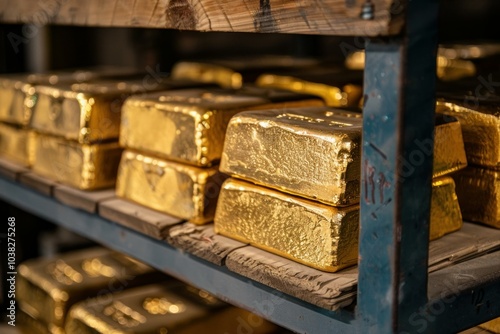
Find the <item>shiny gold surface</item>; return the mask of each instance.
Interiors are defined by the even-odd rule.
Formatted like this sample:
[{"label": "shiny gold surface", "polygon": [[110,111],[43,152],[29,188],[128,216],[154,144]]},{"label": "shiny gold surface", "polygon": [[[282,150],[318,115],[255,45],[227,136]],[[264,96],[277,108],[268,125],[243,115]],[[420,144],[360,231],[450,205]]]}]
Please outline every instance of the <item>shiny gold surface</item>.
[{"label": "shiny gold surface", "polygon": [[119,146],[117,142],[102,144],[96,144],[88,145],[62,139],[58,137],[36,134],[34,142],[34,156],[32,169],[35,173],[46,176],[58,181],[80,189],[88,190],[102,188],[111,187],[115,184],[118,167],[122,150]]},{"label": "shiny gold surface", "polygon": [[[113,292],[134,286],[148,280],[154,281],[158,279],[156,273],[149,267],[118,253],[99,248],[63,255],[56,259],[40,259],[30,260],[19,265],[16,286],[16,297],[19,304],[23,306],[23,310],[48,326],[62,327],[69,307],[76,302],[92,296],[97,296],[109,300],[108,294]],[[91,263],[95,260],[113,269],[113,275],[99,274],[89,274],[84,268],[86,262]]]},{"label": "shiny gold surface", "polygon": [[479,325],[479,327],[480,327],[489,331],[496,334],[500,334],[500,318],[497,318],[490,321]]},{"label": "shiny gold surface", "polygon": [[207,83],[214,83],[226,88],[232,88],[239,89],[243,84],[243,79],[242,75],[229,68],[219,65],[194,62],[178,62],[172,69],[172,77],[175,79],[187,79]]},{"label": "shiny gold surface", "polygon": [[130,200],[151,208],[192,222],[196,224],[202,224],[212,220],[214,214],[220,187],[226,176],[218,172],[218,167],[200,168],[155,158],[126,150],[123,154],[120,164],[116,189],[117,196]]},{"label": "shiny gold surface", "polygon": [[500,151],[499,147],[500,139],[500,111],[499,107],[477,111],[452,102],[438,101],[436,111],[448,115],[455,117],[459,120],[461,126],[467,159],[468,163],[495,168],[496,169],[500,168]]},{"label": "shiny gold surface", "polygon": [[125,147],[134,149],[164,158],[198,166],[210,166],[217,163],[220,159],[227,125],[231,117],[242,110],[251,110],[275,107],[310,105],[322,105],[321,101],[312,99],[304,99],[300,96],[287,92],[278,93],[260,88],[246,88],[238,93],[232,90],[214,89],[194,89],[157,93],[128,98],[124,105],[120,137],[120,144]]},{"label": "shiny gold surface", "polygon": [[[16,326],[19,330],[19,333],[28,334],[55,334],[58,332],[54,331],[51,332],[45,324],[35,319],[26,313],[22,309],[22,305],[18,305],[18,308],[16,312]],[[60,334],[65,333],[59,331]]]},{"label": "shiny gold surface", "polygon": [[462,213],[464,219],[468,221],[479,222],[493,227],[500,228],[500,175],[498,171],[491,170],[470,166],[465,169],[453,175],[456,185],[456,190]]},{"label": "shiny gold surface", "polygon": [[304,80],[298,77],[270,74],[263,74],[257,79],[256,84],[262,87],[269,87],[285,89],[300,93],[310,94],[322,98],[328,106],[335,107],[358,106],[362,95],[362,87],[354,84],[350,84],[339,86],[335,86]]},{"label": "shiny gold surface", "polygon": [[[466,77],[474,76],[476,73],[476,68],[473,62],[466,60],[449,58],[438,54],[437,61],[437,74],[438,78],[444,81],[451,81],[460,79]],[[360,70],[364,69],[365,63],[365,51],[356,51],[346,57],[345,64],[347,68],[354,70]]]},{"label": "shiny gold surface", "polygon": [[[66,334],[126,333],[149,334],[153,333],[166,334],[236,333],[242,327],[241,323],[251,318],[253,325],[251,329],[254,334],[274,333],[277,327],[261,318],[246,311],[233,307],[227,307],[221,308],[221,303],[210,305],[206,304],[195,295],[187,293],[184,284],[173,284],[151,285],[115,294],[112,301],[101,301],[97,299],[87,300],[76,305],[71,309],[66,326]],[[143,308],[145,304],[149,304],[148,309]]]},{"label": "shiny gold surface", "polygon": [[216,232],[302,263],[321,270],[333,272],[357,264],[358,235],[359,225],[359,206],[356,205],[341,209],[286,194],[270,189],[234,179],[228,179],[224,184],[221,192],[214,222],[214,228]]},{"label": "shiny gold surface", "polygon": [[[438,115],[435,128],[434,146],[433,177],[443,176],[464,168],[467,166],[467,161],[462,134],[462,129],[459,122],[454,118],[446,116]],[[425,143],[421,143],[420,148],[424,154],[430,151],[430,145],[426,145]]]},{"label": "shiny gold surface", "polygon": [[14,125],[0,123],[0,156],[3,156],[16,162],[27,166],[31,166],[33,160],[34,138],[32,131],[18,127]]},{"label": "shiny gold surface", "polygon": [[431,210],[430,227],[430,234],[429,239],[433,240],[460,229],[463,223],[459,204],[455,190],[455,183],[451,177],[441,177],[433,180],[432,185]]},{"label": "shiny gold surface", "polygon": [[345,112],[337,109],[323,108],[278,109],[238,113],[229,123],[220,168],[221,172],[290,193],[337,206],[345,206],[359,202],[360,152],[362,121],[361,114]]}]

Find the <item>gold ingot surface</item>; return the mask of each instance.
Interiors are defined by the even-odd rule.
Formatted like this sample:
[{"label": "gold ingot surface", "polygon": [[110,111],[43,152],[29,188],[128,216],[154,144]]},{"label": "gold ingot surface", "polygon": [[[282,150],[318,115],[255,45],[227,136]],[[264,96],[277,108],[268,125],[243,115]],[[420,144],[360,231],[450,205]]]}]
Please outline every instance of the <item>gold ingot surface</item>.
[{"label": "gold ingot surface", "polygon": [[453,175],[456,185],[456,190],[462,213],[464,220],[482,223],[493,227],[500,228],[500,172],[479,167],[474,166],[470,166],[465,169]]},{"label": "gold ingot surface", "polygon": [[214,228],[217,233],[239,240],[307,265],[325,271],[334,272],[357,263],[359,219],[359,206],[355,205],[345,208],[336,208],[320,203],[293,196],[246,182],[234,179],[228,179],[224,184],[221,191],[214,222]]},{"label": "gold ingot surface", "polygon": [[48,325],[34,318],[23,310],[23,305],[19,303],[16,315],[16,326],[21,331],[18,333],[27,334],[65,334],[64,328],[52,325]]},{"label": "gold ingot surface", "polygon": [[310,81],[297,77],[283,75],[267,74],[263,74],[257,79],[256,84],[262,87],[269,87],[289,90],[300,93],[310,94],[322,98],[328,106],[335,107],[351,107],[358,106],[362,95],[362,87],[354,84],[338,85],[335,86],[319,82]]},{"label": "gold ingot surface", "polygon": [[[473,62],[468,60],[448,58],[447,56],[438,55],[436,60],[437,68],[437,74],[438,78],[444,81],[451,81],[458,80],[462,78],[474,76],[476,73],[476,68]],[[349,69],[356,70],[360,70],[364,69],[365,63],[365,51],[356,51],[346,57],[345,66]]]},{"label": "gold ingot surface", "polygon": [[489,331],[496,334],[500,334],[500,318],[497,318],[490,321],[479,325],[479,327],[480,327]]},{"label": "gold ingot surface", "polygon": [[210,166],[216,164],[220,159],[227,125],[232,116],[244,110],[263,109],[273,107],[316,105],[322,105],[321,100],[306,97],[288,92],[264,89],[253,87],[238,91],[218,89],[195,89],[166,92],[131,97],[124,103],[120,137],[120,142],[122,146],[171,160],[198,166]]},{"label": "gold ingot surface", "polygon": [[220,168],[221,172],[293,194],[337,206],[344,206],[359,202],[360,152],[362,121],[361,114],[346,112],[330,108],[297,108],[244,112],[237,115],[229,122]]},{"label": "gold ingot surface", "polygon": [[0,123],[0,155],[19,163],[27,166],[31,166],[33,160],[34,144],[34,135],[31,130],[24,129],[14,125],[8,124]]},{"label": "gold ingot surface", "polygon": [[493,106],[476,110],[468,108],[453,102],[438,101],[436,111],[448,115],[455,117],[459,120],[462,130],[466,154],[468,163],[489,167],[496,169],[500,168],[500,106]]},{"label": "gold ingot surface", "polygon": [[430,227],[430,234],[429,239],[434,240],[454,231],[459,230],[462,226],[463,222],[459,204],[455,190],[455,183],[451,177],[446,176],[438,178],[432,180],[432,187]]},{"label": "gold ingot surface", "polygon": [[213,219],[220,187],[225,179],[224,175],[219,172],[217,167],[205,168],[200,168],[143,155],[135,152],[126,150],[123,154],[120,164],[116,189],[117,196],[133,201],[148,207],[192,222],[196,224],[203,224]]},{"label": "gold ingot surface", "polygon": [[122,104],[127,97],[133,94],[143,94],[153,91],[191,87],[196,84],[181,81],[175,81],[161,77],[156,80],[134,79],[128,80],[98,80],[90,82],[70,85],[48,86],[37,86],[36,91],[36,97],[27,105],[33,109],[31,127],[40,132],[56,135],[85,144],[115,139],[119,138],[119,132]]},{"label": "gold ingot surface", "polygon": [[122,254],[101,248],[92,249],[65,254],[55,259],[36,259],[26,261],[18,266],[18,272],[16,284],[16,298],[24,311],[34,318],[44,323],[48,328],[57,327],[63,327],[65,319],[70,307],[75,303],[90,297],[97,297],[107,300],[111,299],[109,294],[147,282],[155,282],[160,279],[158,273],[151,268]]},{"label": "gold ingot surface", "polygon": [[[456,118],[437,114],[434,136],[434,149],[433,172],[433,176],[434,178],[452,173],[466,167],[467,165],[467,160],[462,133],[462,129],[460,124]],[[430,152],[430,147],[426,148],[426,144],[421,146],[422,151],[429,150]]]},{"label": "gold ingot surface", "polygon": [[101,188],[112,187],[115,183],[122,150],[116,142],[88,145],[62,139],[58,137],[36,134],[34,141],[33,165],[32,168],[35,173],[49,177],[55,180],[83,190],[88,190]]}]

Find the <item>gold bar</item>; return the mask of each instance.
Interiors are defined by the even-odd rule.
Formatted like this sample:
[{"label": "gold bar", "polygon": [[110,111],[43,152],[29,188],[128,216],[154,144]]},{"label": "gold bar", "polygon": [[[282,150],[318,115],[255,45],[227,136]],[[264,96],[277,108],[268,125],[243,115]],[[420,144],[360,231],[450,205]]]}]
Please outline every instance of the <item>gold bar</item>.
[{"label": "gold bar", "polygon": [[480,327],[487,330],[492,333],[499,334],[500,334],[500,318],[497,318],[490,321],[479,325],[479,327]]},{"label": "gold bar", "polygon": [[127,97],[133,94],[142,94],[153,91],[191,87],[196,84],[180,81],[174,81],[163,77],[138,79],[134,75],[133,79],[111,80],[97,80],[87,83],[53,86],[40,86],[36,87],[37,98],[27,104],[33,111],[31,126],[39,132],[60,136],[86,144],[104,141],[118,138],[122,103]]},{"label": "gold bar", "polygon": [[464,220],[482,223],[496,228],[500,228],[500,172],[479,167],[471,166],[457,173],[453,177],[456,184],[456,190],[462,213]]},{"label": "gold bar", "polygon": [[217,233],[236,239],[318,269],[331,272],[357,264],[359,219],[359,206],[355,205],[345,208],[336,208],[320,203],[293,196],[235,179],[228,179],[222,187],[214,221],[214,228]]},{"label": "gold bar", "polygon": [[[68,334],[72,333],[87,334],[129,333],[144,334],[154,333],[185,334],[214,333],[238,333],[238,326],[250,316],[249,312],[233,307],[220,308],[223,304],[203,291],[177,283],[150,285],[124,292],[114,294],[112,300],[102,301],[92,299],[79,303],[72,308],[65,327]],[[251,332],[256,334],[273,333],[278,327],[254,315],[251,319],[260,326],[250,327]],[[207,303],[205,298],[210,298],[214,303]]]},{"label": "gold bar", "polygon": [[240,89],[244,83],[249,83],[254,82],[257,77],[264,72],[272,70],[276,71],[280,71],[301,68],[308,68],[318,63],[316,60],[304,58],[295,58],[283,56],[266,56],[264,57],[241,59],[226,59],[212,60],[200,62],[192,62],[182,61],[175,64],[172,69],[172,78],[196,81],[204,83],[211,83],[216,84],[224,88]]},{"label": "gold bar", "polygon": [[65,140],[58,137],[36,134],[34,142],[33,164],[32,168],[35,173],[47,176],[53,179],[80,189],[88,190],[102,188],[111,187],[115,184],[118,167],[122,150],[119,146],[117,142],[87,145]]},{"label": "gold bar", "polygon": [[116,189],[117,196],[133,201],[148,207],[192,222],[196,224],[203,224],[213,219],[220,187],[226,177],[219,172],[217,167],[205,168],[200,168],[159,159],[126,150],[123,154],[120,164]]},{"label": "gold bar", "polygon": [[[345,71],[343,72],[336,69],[321,68],[308,70],[304,73],[298,73],[294,75],[264,74],[259,77],[256,82],[258,86],[284,89],[299,93],[308,94],[320,97],[324,100],[326,105],[333,107],[358,107],[363,93],[361,84],[362,82],[362,75],[356,75]],[[350,82],[349,78],[356,78],[357,79]],[[354,83],[359,82],[359,84]]]},{"label": "gold bar", "polygon": [[[279,190],[335,206],[343,206],[359,203],[360,189],[360,153],[362,122],[361,114],[330,108],[298,108],[294,109],[279,109],[243,112],[233,117],[228,126],[220,167],[221,172]],[[441,120],[436,126],[436,143],[434,147],[434,176],[441,176],[465,167],[466,163],[459,123],[449,120],[445,121]],[[432,144],[422,142],[420,146],[423,156],[432,154]]]},{"label": "gold bar", "polygon": [[432,184],[430,230],[430,240],[435,240],[447,234],[460,229],[463,223],[459,204],[455,190],[455,184],[452,178],[447,176],[433,179]]},{"label": "gold bar", "polygon": [[22,305],[18,305],[18,308],[16,316],[16,322],[17,320],[16,327],[20,328],[20,333],[33,334],[66,334],[63,328],[57,326],[51,325],[48,326],[42,322],[34,318],[27,313],[22,309]]},{"label": "gold bar", "polygon": [[500,138],[500,117],[498,113],[498,106],[488,106],[472,109],[453,102],[438,101],[436,111],[457,118],[461,125],[468,163],[498,169],[500,168],[500,152],[499,148]]},{"label": "gold bar", "polygon": [[[467,166],[467,159],[464,146],[464,142],[462,134],[462,128],[456,118],[446,115],[440,114],[436,114],[434,145],[433,178],[449,174],[464,168]],[[421,148],[423,153],[425,154],[430,151],[430,147],[426,149],[426,146],[431,146],[422,143]]]},{"label": "gold bar", "polygon": [[197,166],[207,167],[216,164],[220,159],[227,125],[232,116],[244,110],[264,109],[271,107],[279,108],[289,106],[323,105],[320,100],[284,91],[264,89],[255,87],[246,87],[240,91],[217,89],[195,89],[166,92],[131,97],[124,103],[120,137],[120,142],[122,146],[168,159]]},{"label": "gold bar", "polygon": [[27,166],[31,166],[33,161],[34,143],[34,135],[31,130],[24,129],[14,125],[8,124],[0,123],[0,155]]},{"label": "gold bar", "polygon": [[16,298],[23,310],[34,318],[44,323],[48,328],[54,327],[63,327],[67,313],[72,305],[77,302],[93,296],[107,300],[110,298],[109,294],[115,291],[119,291],[149,282],[156,282],[161,278],[158,273],[151,268],[122,254],[102,248],[95,248],[66,254],[54,259],[36,259],[26,261],[18,266],[18,273],[16,285]]}]

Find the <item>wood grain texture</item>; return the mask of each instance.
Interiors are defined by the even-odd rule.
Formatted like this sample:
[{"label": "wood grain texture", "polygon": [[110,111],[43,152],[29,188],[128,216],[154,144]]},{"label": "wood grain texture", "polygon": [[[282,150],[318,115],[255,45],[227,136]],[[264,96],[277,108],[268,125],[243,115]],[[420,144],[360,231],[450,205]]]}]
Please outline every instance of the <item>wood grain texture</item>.
[{"label": "wood grain texture", "polygon": [[168,233],[167,242],[174,246],[187,252],[217,265],[224,265],[227,255],[239,248],[246,246],[246,244],[240,242],[214,233],[213,224],[203,225],[201,226],[190,223],[185,223],[171,228]]},{"label": "wood grain texture", "polygon": [[137,204],[118,198],[114,198],[99,203],[98,208],[99,215],[107,219],[157,239],[162,240],[168,236],[168,230],[173,226],[183,221],[181,219],[172,217],[147,208]]},{"label": "wood grain texture", "polygon": [[42,24],[52,23],[56,24],[166,28],[207,31],[282,33],[374,36],[395,34],[401,31],[403,6],[401,1],[391,0],[372,0],[375,10],[374,20],[361,20],[360,15],[363,0],[142,0],[110,0],[106,1],[92,0],[0,0],[0,21]]},{"label": "wood grain texture", "polygon": [[81,209],[88,212],[93,213],[97,212],[98,203],[102,202],[102,201],[111,199],[115,197],[115,193],[114,189],[110,189],[94,191],[84,191],[74,188],[67,186],[61,185],[57,185],[53,191],[53,195],[56,199],[62,203],[75,208]]},{"label": "wood grain texture", "polygon": [[8,179],[17,181],[19,179],[20,175],[24,173],[29,172],[29,169],[25,166],[12,162],[9,160],[2,157],[0,157],[0,175]]},{"label": "wood grain texture", "polygon": [[54,187],[59,183],[49,178],[41,176],[31,172],[27,172],[20,175],[19,182],[30,188],[31,188],[43,194],[48,196],[52,196]]},{"label": "wood grain texture", "polygon": [[328,273],[317,270],[256,248],[251,246],[247,246],[236,250],[229,254],[226,260],[226,265],[228,269],[239,274],[269,286],[278,290],[313,304],[330,310],[334,310],[352,303],[355,293],[355,288],[357,284],[357,268],[343,270],[337,273]]}]

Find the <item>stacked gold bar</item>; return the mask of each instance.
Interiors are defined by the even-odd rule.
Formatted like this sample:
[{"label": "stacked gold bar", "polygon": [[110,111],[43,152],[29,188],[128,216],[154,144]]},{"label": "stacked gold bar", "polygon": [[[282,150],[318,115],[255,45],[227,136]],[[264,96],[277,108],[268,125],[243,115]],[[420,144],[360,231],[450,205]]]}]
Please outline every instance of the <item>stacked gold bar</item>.
[{"label": "stacked gold bar", "polygon": [[232,116],[244,110],[265,109],[271,107],[278,107],[312,105],[323,105],[320,100],[288,92],[251,87],[246,87],[240,90],[218,89],[196,89],[157,93],[127,99],[124,105],[120,139],[120,143],[126,149],[121,160],[116,191],[118,196],[195,223],[200,224],[212,221],[220,187],[226,177],[218,171],[218,167],[227,125]]},{"label": "stacked gold bar", "polygon": [[78,188],[87,190],[110,187],[115,184],[117,171],[122,150],[118,142],[122,103],[131,94],[143,94],[150,91],[183,88],[194,84],[178,81],[173,81],[164,77],[158,77],[153,80],[147,80],[148,76],[136,76],[96,80],[85,83],[36,87],[36,96],[27,104],[33,111],[31,126],[36,131],[33,159],[33,171]]},{"label": "stacked gold bar", "polygon": [[75,303],[92,296],[109,301],[111,293],[149,282],[156,282],[164,277],[151,268],[124,255],[101,248],[95,248],[62,255],[56,259],[37,259],[27,261],[19,265],[16,286],[16,297],[19,307],[26,314],[26,322],[31,323],[32,327],[45,328],[51,333],[63,333],[64,322],[70,307]]},{"label": "stacked gold bar", "polygon": [[[172,282],[145,286],[127,291],[114,294],[111,300],[90,299],[79,303],[72,307],[65,328],[67,334],[88,334],[130,333],[143,334],[156,333],[183,334],[214,333],[237,333],[250,329],[249,333],[275,333],[278,327],[251,313],[234,307],[229,307],[204,291],[193,288],[181,283]],[[251,326],[247,319],[251,319]],[[243,325],[246,329],[241,329]]]},{"label": "stacked gold bar", "polygon": [[[235,178],[227,179],[222,188],[214,222],[216,232],[240,240],[319,269],[332,272],[356,264],[358,243],[360,186],[360,167],[362,118],[360,114],[329,108],[298,108],[242,112],[233,117],[229,123],[222,156],[220,170]],[[436,127],[435,174],[441,176],[433,181],[431,229],[431,239],[460,228],[462,222],[454,190],[453,179],[441,175],[464,167],[466,163],[458,122],[440,124]],[[459,142],[451,150],[453,154],[447,154],[442,139],[448,140],[450,135]],[[433,146],[422,143],[422,154],[432,154]]]},{"label": "stacked gold bar", "polygon": [[461,124],[467,157],[470,166],[458,173],[454,177],[457,187],[457,193],[464,219],[489,225],[500,229],[500,151],[498,147],[500,140],[500,119],[499,115],[500,107],[499,101],[479,100],[474,98],[463,100],[462,96],[462,101],[458,102],[451,99],[438,101],[437,110],[450,116],[457,118]]}]

